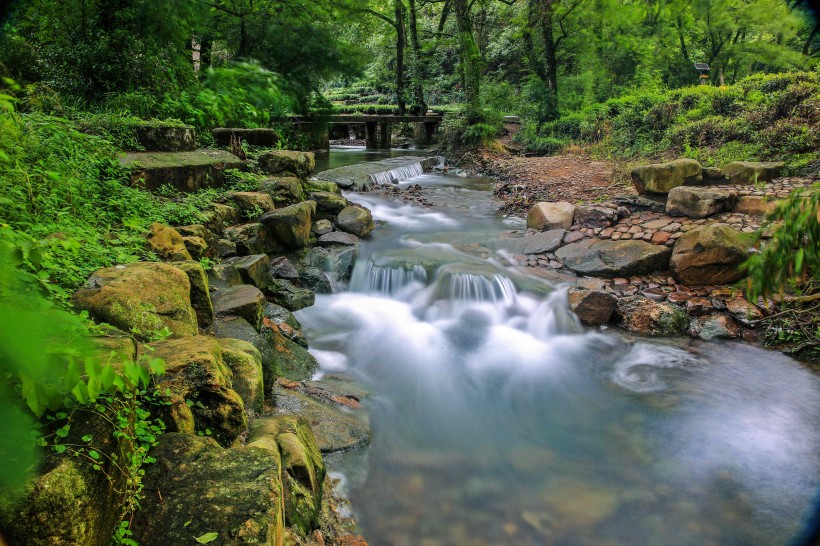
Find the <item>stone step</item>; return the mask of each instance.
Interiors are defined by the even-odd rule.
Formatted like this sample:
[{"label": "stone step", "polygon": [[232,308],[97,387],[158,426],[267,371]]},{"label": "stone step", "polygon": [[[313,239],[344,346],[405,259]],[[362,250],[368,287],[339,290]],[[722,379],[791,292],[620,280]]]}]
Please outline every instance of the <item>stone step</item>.
[{"label": "stone step", "polygon": [[244,169],[245,163],[240,159],[227,151],[210,149],[200,149],[192,151],[166,152],[136,152],[126,153],[121,159],[122,164],[131,168],[131,181],[149,190],[154,190],[165,184],[169,184],[179,191],[192,192],[203,188],[221,186],[224,180],[224,170],[229,169]]}]

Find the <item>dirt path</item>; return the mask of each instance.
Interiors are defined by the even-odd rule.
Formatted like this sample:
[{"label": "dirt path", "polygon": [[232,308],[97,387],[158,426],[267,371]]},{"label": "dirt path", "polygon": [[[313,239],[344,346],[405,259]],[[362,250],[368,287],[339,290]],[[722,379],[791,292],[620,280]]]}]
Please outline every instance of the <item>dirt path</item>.
[{"label": "dirt path", "polygon": [[637,194],[632,185],[624,183],[627,179],[623,165],[615,162],[593,160],[583,156],[567,155],[544,157],[526,157],[486,150],[467,155],[464,160],[469,169],[499,179],[493,194],[506,200],[503,211],[508,214],[523,214],[537,201],[599,202],[618,196]]}]

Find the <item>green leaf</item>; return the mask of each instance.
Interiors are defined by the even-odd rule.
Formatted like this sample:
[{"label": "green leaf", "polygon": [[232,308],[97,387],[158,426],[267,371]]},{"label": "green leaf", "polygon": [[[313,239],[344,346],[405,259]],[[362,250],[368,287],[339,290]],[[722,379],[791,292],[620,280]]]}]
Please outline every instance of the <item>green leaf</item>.
[{"label": "green leaf", "polygon": [[88,454],[91,458],[95,460],[99,460],[100,458],[100,454],[96,450],[92,450],[88,452]]},{"label": "green leaf", "polygon": [[82,439],[83,442],[91,442],[93,438],[93,436],[89,434],[83,436]]},{"label": "green leaf", "polygon": [[53,448],[56,453],[62,453],[66,451],[66,446],[61,444],[58,444],[53,447]]},{"label": "green leaf", "polygon": [[218,532],[209,532],[195,538],[196,542],[202,544],[206,544],[212,542],[218,538]]}]

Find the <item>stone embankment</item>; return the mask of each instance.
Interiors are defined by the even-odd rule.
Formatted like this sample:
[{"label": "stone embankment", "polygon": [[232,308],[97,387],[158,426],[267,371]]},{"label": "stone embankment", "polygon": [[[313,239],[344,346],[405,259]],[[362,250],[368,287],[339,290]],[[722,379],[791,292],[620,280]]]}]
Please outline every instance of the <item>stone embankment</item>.
[{"label": "stone embankment", "polygon": [[795,178],[778,178],[783,164],[737,162],[720,169],[704,169],[694,160],[680,160],[670,163],[638,167],[631,173],[639,196],[626,196],[601,203],[578,205],[566,202],[539,202],[530,209],[527,218],[528,231],[514,260],[547,276],[576,285],[569,292],[570,305],[586,325],[603,325],[614,322],[632,331],[658,335],[686,333],[700,338],[754,338],[761,319],[775,311],[772,302],[747,302],[740,287],[731,285],[744,277],[740,264],[773,234],[763,220],[778,200],[797,190],[808,191],[814,180]]},{"label": "stone embankment", "polygon": [[[292,312],[313,304],[315,293],[330,292],[332,284],[348,281],[356,257],[358,241],[375,227],[369,211],[346,201],[336,184],[306,179],[314,165],[313,153],[270,151],[259,156],[261,171],[258,191],[228,194],[223,203],[214,203],[202,224],[173,227],[154,223],[146,236],[146,248],[162,261],[118,265],[96,271],[71,300],[76,309],[111,327],[96,340],[104,357],[128,360],[147,353],[165,360],[166,373],[153,379],[165,402],[160,412],[167,429],[150,455],[157,461],[145,467],[143,500],[129,527],[134,539],[145,546],[196,543],[196,538],[217,532],[218,544],[366,544],[351,532],[352,522],[341,514],[321,454],[362,446],[369,441],[369,426],[359,401],[366,393],[346,378],[335,378],[331,385],[310,382],[318,366]],[[121,484],[90,468],[95,461],[48,453],[48,463],[18,500],[0,505],[0,519],[15,544],[108,544],[122,515]],[[71,434],[111,437],[76,418]],[[119,442],[110,442],[104,457],[118,454]],[[55,517],[54,507],[75,506],[62,517]],[[207,271],[198,260],[203,257],[217,263]],[[166,331],[171,336],[157,341],[157,333]]]}]

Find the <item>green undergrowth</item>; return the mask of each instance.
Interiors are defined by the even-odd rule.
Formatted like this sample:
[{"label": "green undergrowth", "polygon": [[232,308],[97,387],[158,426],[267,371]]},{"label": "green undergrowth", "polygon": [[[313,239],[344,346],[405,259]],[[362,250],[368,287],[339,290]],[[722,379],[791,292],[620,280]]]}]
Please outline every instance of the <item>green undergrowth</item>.
[{"label": "green undergrowth", "polygon": [[733,160],[785,160],[790,172],[795,172],[817,161],[820,156],[820,71],[753,75],[729,87],[697,86],[661,92],[635,92],[565,114],[556,120],[542,124],[526,121],[517,139],[528,153],[555,154],[569,144],[582,145],[591,155],[633,160],[690,156],[708,166],[720,166]]}]

